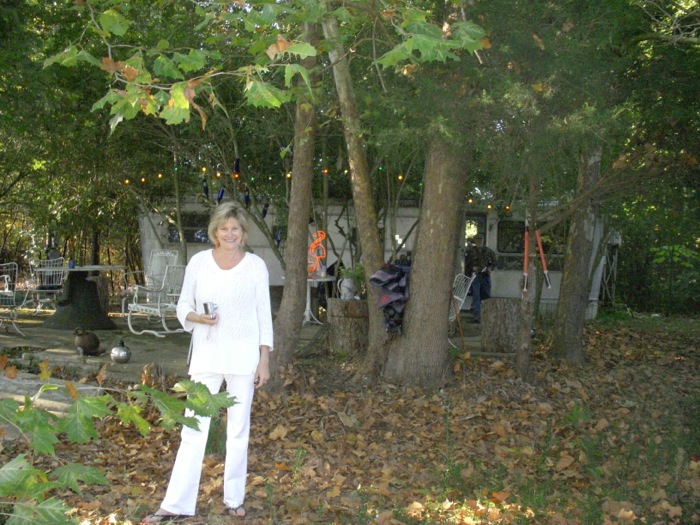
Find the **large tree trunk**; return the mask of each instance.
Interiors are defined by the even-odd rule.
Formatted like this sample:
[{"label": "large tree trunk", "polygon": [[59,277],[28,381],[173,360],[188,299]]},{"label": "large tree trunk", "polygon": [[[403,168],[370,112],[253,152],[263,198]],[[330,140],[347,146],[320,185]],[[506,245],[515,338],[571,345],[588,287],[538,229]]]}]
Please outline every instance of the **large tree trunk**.
[{"label": "large tree trunk", "polygon": [[457,230],[461,227],[462,205],[466,183],[465,174],[460,172],[460,160],[457,154],[458,149],[439,136],[430,143],[426,163],[424,179],[424,198],[421,210],[412,266],[409,276],[410,297],[405,312],[402,335],[388,344],[389,350],[383,377],[392,383],[433,389],[441,386],[446,382],[449,373],[448,336],[448,317],[452,283],[454,279],[454,241]]},{"label": "large tree trunk", "polygon": [[[573,362],[583,364],[585,360],[583,353],[583,333],[585,314],[589,299],[591,265],[594,251],[595,223],[598,205],[596,193],[577,209],[573,215],[569,232],[559,298],[553,332],[552,355],[565,358]],[[589,191],[599,180],[602,149],[599,145],[592,153],[582,160],[577,184],[579,193]]]},{"label": "large tree trunk", "polygon": [[335,43],[335,48],[328,52],[333,66],[333,73],[343,121],[344,135],[347,148],[351,177],[351,184],[357,225],[362,253],[362,262],[365,269],[369,310],[369,321],[368,348],[364,362],[356,374],[358,378],[368,374],[374,374],[380,371],[385,358],[384,343],[386,339],[386,333],[381,312],[375,306],[379,298],[379,289],[368,284],[368,278],[384,264],[382,249],[377,226],[377,215],[373,205],[370,176],[361,131],[361,124],[348,64],[343,47],[340,43],[337,20],[329,16],[323,23],[323,29],[326,39]]},{"label": "large tree trunk", "polygon": [[[307,263],[308,219],[311,212],[316,123],[315,108],[308,100],[300,99],[296,105],[292,175],[289,205],[288,228],[285,255],[285,283],[281,303],[275,319],[275,341],[270,364],[271,378],[267,389],[280,392],[292,373],[291,366],[294,351],[298,343],[303,320],[307,281]],[[302,61],[302,65],[308,69],[313,68],[316,62],[313,56]]]}]

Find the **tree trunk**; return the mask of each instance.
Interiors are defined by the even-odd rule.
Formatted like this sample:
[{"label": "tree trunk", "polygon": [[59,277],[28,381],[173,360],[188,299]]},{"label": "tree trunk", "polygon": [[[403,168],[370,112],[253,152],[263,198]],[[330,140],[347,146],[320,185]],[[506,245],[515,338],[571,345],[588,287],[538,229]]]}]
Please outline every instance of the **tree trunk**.
[{"label": "tree trunk", "polygon": [[[285,255],[285,283],[281,302],[274,324],[275,341],[270,363],[271,378],[268,384],[267,390],[278,392],[283,389],[286,381],[291,374],[292,359],[299,340],[305,305],[307,278],[307,258],[308,220],[311,211],[316,122],[315,108],[308,100],[300,99],[296,105],[292,175],[289,205],[289,216]],[[314,68],[316,62],[314,56],[302,60],[302,65],[308,69]]]},{"label": "tree trunk", "polygon": [[368,324],[368,309],[366,300],[344,300],[336,298],[328,298],[327,322],[328,326],[328,347],[331,352],[344,352],[351,355],[357,355],[366,351],[368,340],[367,336]]},{"label": "tree trunk", "polygon": [[[576,210],[572,217],[567,243],[560,293],[553,331],[552,354],[580,364],[585,362],[583,351],[583,333],[585,314],[589,299],[591,266],[594,251],[595,221],[598,205],[595,194]],[[599,180],[602,149],[599,145],[590,155],[583,159],[578,178],[578,193],[589,191]]]},{"label": "tree trunk", "polygon": [[498,353],[517,353],[519,345],[519,334],[522,318],[520,306],[521,302],[518,298],[491,298],[484,301],[482,305],[481,328],[481,346],[483,351]]},{"label": "tree trunk", "polygon": [[418,231],[411,270],[409,276],[410,297],[405,312],[402,335],[389,343],[388,355],[383,378],[393,383],[432,389],[442,386],[447,381],[449,372],[448,335],[448,318],[452,283],[454,279],[454,245],[455,231],[461,227],[463,198],[465,193],[466,177],[460,170],[459,149],[438,136],[430,143],[426,162],[424,180],[424,200],[421,208]]},{"label": "tree trunk", "polygon": [[382,314],[375,306],[379,298],[379,289],[368,284],[368,278],[384,264],[382,247],[377,226],[377,217],[372,198],[370,175],[362,137],[360,120],[347,59],[340,41],[337,20],[328,16],[323,23],[323,29],[326,39],[336,44],[329,54],[333,68],[334,78],[344,125],[344,133],[351,175],[351,184],[358,231],[367,286],[369,320],[368,347],[365,360],[356,373],[357,378],[379,372],[385,359],[384,343],[387,337]]}]

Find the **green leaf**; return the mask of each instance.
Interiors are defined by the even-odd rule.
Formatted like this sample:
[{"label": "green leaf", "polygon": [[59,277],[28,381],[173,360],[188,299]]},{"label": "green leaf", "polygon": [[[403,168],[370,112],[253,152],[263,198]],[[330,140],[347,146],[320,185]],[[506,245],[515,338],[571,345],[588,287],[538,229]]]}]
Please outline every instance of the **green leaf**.
[{"label": "green leaf", "polygon": [[316,48],[310,44],[306,42],[300,42],[293,44],[285,50],[285,52],[299,57],[303,59],[310,56],[316,56],[317,52]]},{"label": "green leaf", "polygon": [[185,78],[178,68],[174,61],[164,56],[159,56],[154,62],[153,69],[156,76],[167,79],[176,79],[180,80]]},{"label": "green leaf", "polygon": [[70,509],[63,504],[58,498],[51,498],[36,505],[30,502],[16,502],[13,509],[14,513],[5,524],[8,525],[76,525],[77,520],[70,518],[66,515]]},{"label": "green leaf", "polygon": [[91,484],[108,485],[110,484],[103,473],[96,468],[74,463],[70,463],[57,468],[51,474],[51,478],[56,480],[57,485],[64,489],[68,488],[78,493],[81,493],[80,483],[85,484]]},{"label": "green leaf", "polygon": [[284,103],[290,100],[290,94],[281,90],[266,82],[260,81],[252,80],[248,82],[245,91],[245,95],[248,102],[255,107],[262,107],[275,108],[279,107]]},{"label": "green leaf", "polygon": [[125,424],[133,424],[142,436],[146,436],[149,432],[151,427],[149,423],[140,415],[141,409],[138,405],[133,405],[122,403],[117,403],[117,417]]},{"label": "green leaf", "polygon": [[130,21],[125,18],[118,12],[112,9],[109,9],[100,15],[98,20],[101,28],[111,34],[122,36],[126,33],[131,23]]},{"label": "green leaf", "polygon": [[187,380],[177,383],[173,388],[173,390],[187,393],[187,398],[186,407],[193,411],[197,415],[208,417],[213,417],[218,415],[220,409],[229,407],[234,405],[236,401],[234,397],[230,397],[227,392],[219,392],[213,395],[204,384]]},{"label": "green leaf", "polygon": [[398,45],[378,59],[377,63],[385,68],[392,67],[407,60],[413,61],[411,52],[408,46],[404,43]]},{"label": "green leaf", "polygon": [[196,418],[186,418],[183,414],[185,407],[185,401],[175,396],[144,385],[139,387],[150,397],[151,401],[155,406],[161,415],[161,420],[164,427],[171,428],[177,424],[184,424],[193,428],[198,428]]},{"label": "green leaf", "polygon": [[204,68],[206,64],[207,58],[206,52],[199,50],[193,49],[186,55],[178,53],[173,53],[173,60],[183,72],[192,72],[200,70]]},{"label": "green leaf", "polygon": [[290,88],[293,79],[296,74],[300,74],[308,89],[311,90],[311,85],[307,69],[299,64],[289,64],[285,66],[285,86]]},{"label": "green leaf", "polygon": [[184,122],[188,122],[190,117],[189,109],[178,108],[173,106],[174,107],[164,107],[158,115],[166,121],[166,124],[172,125],[176,125]]},{"label": "green leaf", "polygon": [[20,454],[0,468],[0,497],[14,497],[18,498],[35,497],[36,493],[35,486],[38,484],[47,480],[45,473],[33,467],[25,458],[25,454]]},{"label": "green leaf", "polygon": [[81,397],[72,404],[67,414],[61,418],[60,423],[61,428],[72,442],[81,443],[87,442],[91,439],[97,439],[98,435],[94,427],[93,418],[100,418],[112,414],[109,405],[113,402],[113,398],[107,394],[102,396]]},{"label": "green leaf", "polygon": [[110,90],[107,94],[94,103],[91,109],[94,111],[101,109],[108,104],[112,105],[118,101],[123,97],[114,90]]},{"label": "green leaf", "polygon": [[34,430],[31,435],[31,441],[30,443],[33,450],[38,453],[55,456],[54,444],[58,442],[57,433],[57,429],[52,426],[43,426]]}]

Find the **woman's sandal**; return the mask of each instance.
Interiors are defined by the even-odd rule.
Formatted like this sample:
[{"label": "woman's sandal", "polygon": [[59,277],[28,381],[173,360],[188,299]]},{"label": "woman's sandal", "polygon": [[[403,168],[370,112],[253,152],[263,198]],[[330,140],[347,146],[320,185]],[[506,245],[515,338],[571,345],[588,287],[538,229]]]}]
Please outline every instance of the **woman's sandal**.
[{"label": "woman's sandal", "polygon": [[140,524],[156,524],[161,523],[165,524],[172,523],[176,523],[188,520],[191,520],[195,518],[194,516],[174,514],[160,514],[157,512],[153,514],[148,516],[147,516],[141,520]]},{"label": "woman's sandal", "polygon": [[247,514],[247,513],[245,509],[242,505],[235,508],[228,508],[228,514],[233,517],[236,518],[245,518]]}]

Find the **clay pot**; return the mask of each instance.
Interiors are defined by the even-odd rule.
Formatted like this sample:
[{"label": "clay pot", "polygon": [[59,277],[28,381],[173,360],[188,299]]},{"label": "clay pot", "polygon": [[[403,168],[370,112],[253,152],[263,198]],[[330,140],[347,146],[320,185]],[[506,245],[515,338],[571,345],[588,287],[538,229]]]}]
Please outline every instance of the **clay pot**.
[{"label": "clay pot", "polygon": [[99,350],[100,346],[100,341],[96,334],[77,328],[75,331],[74,343],[79,354],[87,356],[97,356],[101,354]]}]

